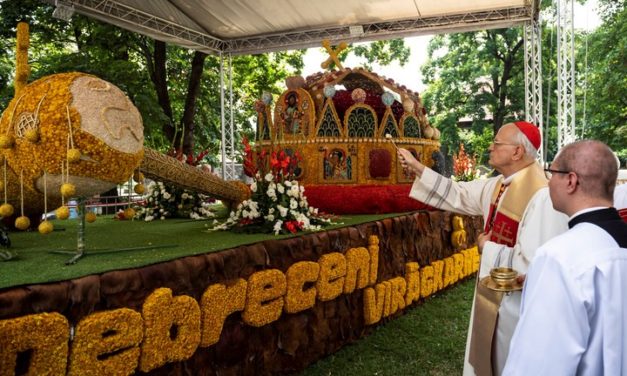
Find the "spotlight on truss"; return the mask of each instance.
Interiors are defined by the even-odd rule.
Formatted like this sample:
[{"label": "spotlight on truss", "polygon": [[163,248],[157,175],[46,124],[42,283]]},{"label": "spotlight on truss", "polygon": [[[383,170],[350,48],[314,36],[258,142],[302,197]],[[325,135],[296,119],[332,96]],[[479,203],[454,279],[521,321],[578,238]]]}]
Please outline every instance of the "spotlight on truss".
[{"label": "spotlight on truss", "polygon": [[52,14],[53,17],[62,20],[66,21],[70,21],[74,13],[74,7],[71,5],[64,4],[59,2],[56,2],[56,7]]},{"label": "spotlight on truss", "polygon": [[349,26],[349,34],[354,37],[361,36],[364,34],[364,30],[362,25],[352,25],[354,26]]}]

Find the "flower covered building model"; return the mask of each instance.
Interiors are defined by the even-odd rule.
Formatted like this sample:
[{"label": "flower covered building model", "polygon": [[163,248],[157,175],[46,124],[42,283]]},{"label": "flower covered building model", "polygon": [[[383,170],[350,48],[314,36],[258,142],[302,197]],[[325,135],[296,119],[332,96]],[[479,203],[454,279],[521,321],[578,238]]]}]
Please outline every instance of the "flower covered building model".
[{"label": "flower covered building model", "polygon": [[344,68],[337,71],[331,71],[310,76],[305,80],[301,77],[289,77],[286,82],[288,89],[281,94],[274,106],[270,94],[266,94],[254,105],[258,114],[257,147],[261,150],[282,152],[290,156],[298,153],[304,157],[295,168],[294,177],[305,188],[310,203],[324,211],[337,214],[399,212],[417,209],[422,205],[407,197],[414,177],[402,170],[396,154],[396,146],[408,149],[427,166],[434,166],[433,155],[439,153],[439,131],[430,125],[418,94],[408,89],[365,69]]}]

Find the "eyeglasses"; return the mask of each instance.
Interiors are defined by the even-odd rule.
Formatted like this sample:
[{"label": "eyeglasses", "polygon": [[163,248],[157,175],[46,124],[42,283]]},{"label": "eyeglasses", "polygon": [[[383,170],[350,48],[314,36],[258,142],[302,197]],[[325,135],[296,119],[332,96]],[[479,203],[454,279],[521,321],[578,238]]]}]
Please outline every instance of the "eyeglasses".
[{"label": "eyeglasses", "polygon": [[494,140],[492,141],[492,145],[496,146],[507,145],[515,146],[519,146],[521,144],[511,143],[502,142]]},{"label": "eyeglasses", "polygon": [[556,170],[548,168],[544,168],[545,175],[549,180],[552,176],[552,174],[555,174],[559,173],[564,174],[568,174],[572,171]]}]

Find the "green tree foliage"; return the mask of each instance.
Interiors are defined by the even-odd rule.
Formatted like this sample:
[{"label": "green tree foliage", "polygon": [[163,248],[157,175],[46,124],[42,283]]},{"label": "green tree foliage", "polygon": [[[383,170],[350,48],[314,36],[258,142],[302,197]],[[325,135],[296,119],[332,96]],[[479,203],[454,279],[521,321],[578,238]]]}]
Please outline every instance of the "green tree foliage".
[{"label": "green tree foliage", "polygon": [[[585,65],[585,42],[578,49],[577,59],[580,64],[579,71],[584,73],[587,68],[587,77],[582,74],[578,75],[578,87],[584,86],[577,99],[580,106],[579,116],[583,117],[582,102],[583,90],[586,90],[586,123],[582,127],[584,131],[584,137],[602,140],[619,153],[624,164],[627,159],[627,37],[627,9],[624,2],[604,0],[600,1],[602,24],[588,36],[587,67]],[[582,84],[585,78],[586,85]]]},{"label": "green tree foliage", "polygon": [[368,69],[372,69],[372,64],[376,63],[381,66],[385,66],[397,61],[402,67],[408,62],[411,52],[409,48],[405,44],[403,39],[394,39],[387,41],[377,41],[367,44],[363,44],[352,46],[351,51],[357,56],[365,59],[364,67]]},{"label": "green tree foliage", "polygon": [[[484,128],[492,125],[493,134],[508,121],[522,117],[524,110],[524,87],[523,42],[520,28],[513,28],[435,36],[429,43],[427,61],[422,68],[422,73],[429,88],[423,93],[423,100],[433,122],[442,132],[443,145],[450,151],[456,151],[460,142],[458,121],[463,118],[471,119],[471,129],[480,135],[484,135]],[[482,152],[469,145],[467,150],[472,154]]]},{"label": "green tree foliage", "polygon": [[[372,70],[374,62],[381,66],[386,66],[391,64],[396,61],[403,67],[409,60],[411,53],[410,49],[405,44],[403,39],[384,40],[367,43],[351,44],[338,55],[340,61],[343,62],[352,54],[362,59],[362,64],[364,68]],[[332,62],[329,68],[334,68],[335,64]],[[332,46],[333,50],[338,46]],[[323,50],[326,54],[326,50]]]}]

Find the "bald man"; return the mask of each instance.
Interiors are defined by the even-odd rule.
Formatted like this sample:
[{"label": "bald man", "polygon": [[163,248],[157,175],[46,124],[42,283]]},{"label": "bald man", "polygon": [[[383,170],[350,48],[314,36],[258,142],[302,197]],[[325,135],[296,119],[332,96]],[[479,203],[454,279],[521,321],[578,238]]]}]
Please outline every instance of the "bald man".
[{"label": "bald man", "polygon": [[[490,155],[489,163],[502,175],[496,177],[468,182],[455,182],[440,175],[420,163],[406,149],[400,149],[398,153],[402,166],[417,175],[409,195],[415,199],[441,209],[469,215],[482,215],[485,223],[485,232],[479,236],[478,245],[482,254],[478,280],[487,276],[492,268],[500,266],[512,267],[522,274],[526,273],[529,264],[539,246],[556,235],[567,230],[567,217],[553,209],[548,193],[546,177],[543,170],[536,161],[537,151],[541,143],[539,129],[531,123],[521,121],[504,125],[497,133],[489,149]],[[511,338],[518,320],[520,308],[520,292],[495,292],[477,282],[469,326],[463,375],[500,375],[505,364]]]},{"label": "bald man", "polygon": [[599,141],[580,141],[566,146],[558,154],[549,171],[552,175],[549,182],[550,193],[555,209],[568,215],[570,230],[548,242],[539,249],[528,271],[522,296],[521,317],[512,340],[510,352],[504,374],[511,375],[627,375],[627,226],[612,206],[613,195],[617,174],[616,161],[609,147]]}]

